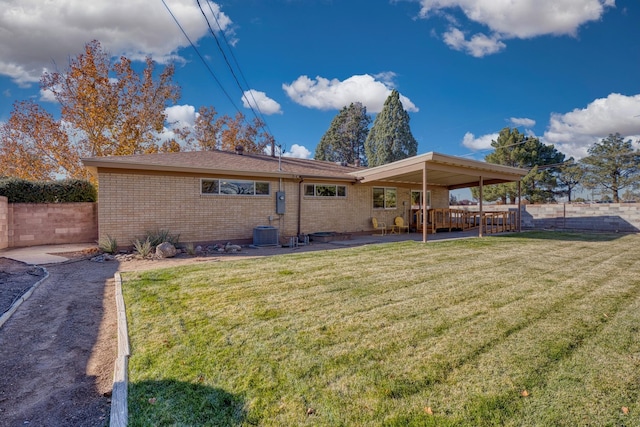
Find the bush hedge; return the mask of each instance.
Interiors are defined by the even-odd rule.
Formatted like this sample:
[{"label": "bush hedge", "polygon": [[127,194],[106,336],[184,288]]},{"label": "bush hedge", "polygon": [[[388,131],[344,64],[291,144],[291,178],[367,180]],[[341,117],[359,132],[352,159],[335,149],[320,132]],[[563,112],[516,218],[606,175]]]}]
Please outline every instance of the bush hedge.
[{"label": "bush hedge", "polygon": [[76,179],[69,179],[57,181],[30,181],[17,178],[2,178],[0,181],[0,195],[7,197],[9,203],[58,203],[81,202],[95,202],[97,199],[97,192],[95,186],[88,181]]}]

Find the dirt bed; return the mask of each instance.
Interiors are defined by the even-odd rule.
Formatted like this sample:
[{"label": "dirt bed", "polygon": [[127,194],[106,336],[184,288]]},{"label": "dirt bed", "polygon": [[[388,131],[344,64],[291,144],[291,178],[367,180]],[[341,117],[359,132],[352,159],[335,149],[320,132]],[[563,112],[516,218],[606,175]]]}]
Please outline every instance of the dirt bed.
[{"label": "dirt bed", "polygon": [[[307,251],[340,248],[329,244],[320,244],[295,249],[283,248],[244,249],[240,253],[195,257],[182,254],[177,257],[161,260],[146,260],[94,262],[87,253],[64,254],[71,260],[63,263],[43,265],[50,274],[0,329],[0,426],[14,427],[103,426],[108,425],[114,363],[116,355],[116,320],[113,278],[116,271],[138,271],[197,263],[215,262]],[[10,308],[12,303],[46,275],[43,268],[0,257],[0,315]]]}]

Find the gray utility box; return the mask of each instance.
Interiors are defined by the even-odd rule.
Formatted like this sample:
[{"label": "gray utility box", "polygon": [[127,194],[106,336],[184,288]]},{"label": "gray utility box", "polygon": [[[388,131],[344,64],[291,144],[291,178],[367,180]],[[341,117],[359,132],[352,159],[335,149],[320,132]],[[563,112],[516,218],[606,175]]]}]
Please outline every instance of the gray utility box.
[{"label": "gray utility box", "polygon": [[282,215],[285,214],[285,192],[281,191],[277,191],[279,192],[276,192],[276,214]]},{"label": "gray utility box", "polygon": [[259,226],[254,228],[253,233],[253,246],[275,246],[279,245],[279,232],[278,228],[271,226]]}]

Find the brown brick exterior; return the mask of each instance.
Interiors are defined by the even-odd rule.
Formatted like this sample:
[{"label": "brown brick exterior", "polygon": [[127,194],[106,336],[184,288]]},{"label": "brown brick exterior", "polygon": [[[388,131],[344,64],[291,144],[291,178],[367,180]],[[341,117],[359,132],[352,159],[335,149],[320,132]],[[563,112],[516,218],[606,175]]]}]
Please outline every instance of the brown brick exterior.
[{"label": "brown brick exterior", "polygon": [[[250,196],[200,195],[201,178],[213,178],[217,176],[180,173],[166,173],[130,171],[99,170],[99,235],[101,239],[109,236],[116,239],[120,246],[129,246],[134,238],[144,236],[145,232],[157,229],[165,229],[171,233],[180,235],[180,242],[252,241],[254,227],[269,225],[277,227],[281,238],[297,235],[298,231],[305,234],[322,231],[349,232],[362,232],[372,230],[371,217],[376,217],[391,224],[395,216],[402,215],[407,219],[411,187],[402,188],[391,184],[385,185],[398,188],[398,205],[396,209],[381,210],[373,209],[372,186],[348,182],[336,182],[347,187],[347,198],[320,198],[304,196],[304,183],[335,183],[319,180],[297,180],[243,177],[236,177],[232,179],[252,179],[271,182],[271,194],[267,196]],[[449,195],[445,188],[431,188],[433,207],[447,207]],[[285,215],[276,215],[276,191],[284,191],[286,196]]]}]

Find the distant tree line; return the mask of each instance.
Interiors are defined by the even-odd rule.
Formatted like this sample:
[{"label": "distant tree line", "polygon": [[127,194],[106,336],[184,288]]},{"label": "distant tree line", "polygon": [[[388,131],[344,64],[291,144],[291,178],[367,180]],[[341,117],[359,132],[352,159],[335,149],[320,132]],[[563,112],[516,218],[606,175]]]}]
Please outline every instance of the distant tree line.
[{"label": "distant tree line", "polygon": [[[548,203],[557,201],[561,197],[566,197],[570,203],[577,189],[601,191],[604,195],[602,200],[617,202],[635,199],[634,191],[640,188],[640,150],[634,149],[631,140],[626,140],[618,133],[612,134],[591,146],[588,150],[588,156],[577,161],[573,158],[566,159],[564,154],[555,149],[553,145],[545,145],[536,138],[524,135],[516,129],[504,128],[490,145],[495,149],[484,158],[490,163],[529,169],[530,171],[521,181],[521,194],[523,199],[530,203]],[[516,182],[483,187],[483,200],[489,202],[516,203],[518,194]],[[479,199],[479,188],[472,188],[472,197]]]}]

